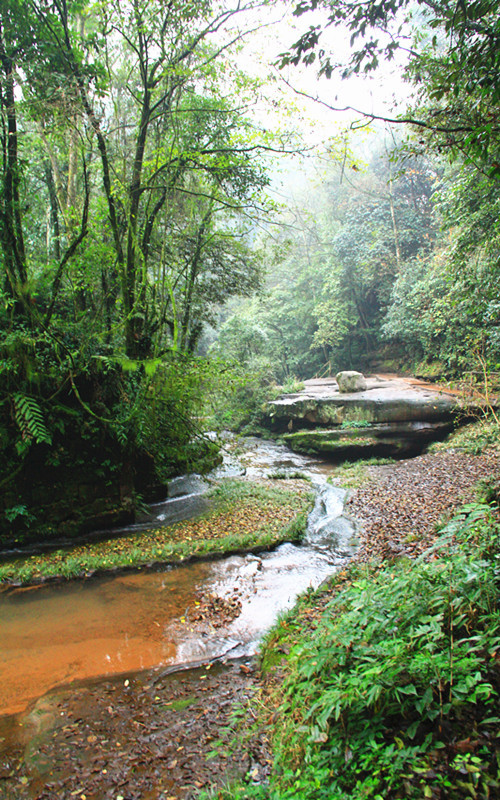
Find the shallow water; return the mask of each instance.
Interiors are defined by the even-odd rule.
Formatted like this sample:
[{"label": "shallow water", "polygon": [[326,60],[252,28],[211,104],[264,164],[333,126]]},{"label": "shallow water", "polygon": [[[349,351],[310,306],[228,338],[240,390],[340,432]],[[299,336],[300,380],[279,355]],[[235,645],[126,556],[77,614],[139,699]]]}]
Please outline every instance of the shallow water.
[{"label": "shallow water", "polygon": [[[237,656],[254,652],[261,637],[283,610],[291,606],[299,593],[310,587],[316,587],[352,555],[353,524],[342,515],[344,492],[325,483],[330,468],[322,462],[296,455],[277,444],[248,438],[237,461],[228,455],[217,476],[245,473],[246,478],[253,479],[278,472],[292,474],[299,470],[310,476],[318,492],[315,508],[309,519],[307,539],[303,546],[284,544],[272,552],[259,555],[236,556],[154,572],[131,573],[10,591],[0,595],[0,714],[20,712],[50,688],[76,680],[150,668],[200,662],[226,655]],[[241,614],[222,628],[190,621],[190,611],[196,607],[197,597],[209,594],[238,598],[242,605]],[[153,515],[158,521],[171,520],[170,513],[180,508],[177,496],[155,506],[144,526],[150,525]],[[180,481],[174,486],[174,493],[186,491],[185,497],[203,499],[204,483],[195,478],[182,485]]]}]

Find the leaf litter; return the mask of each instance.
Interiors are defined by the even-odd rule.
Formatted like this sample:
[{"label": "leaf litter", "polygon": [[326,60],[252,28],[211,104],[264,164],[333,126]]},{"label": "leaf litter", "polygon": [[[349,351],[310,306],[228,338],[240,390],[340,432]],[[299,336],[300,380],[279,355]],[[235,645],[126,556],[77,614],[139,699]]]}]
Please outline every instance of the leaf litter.
[{"label": "leaf litter", "polygon": [[[253,716],[252,707],[256,690],[252,669],[247,664],[234,662],[229,665],[211,665],[174,675],[155,670],[86,683],[50,693],[44,700],[44,707],[50,706],[50,722],[31,742],[25,753],[20,745],[14,758],[12,744],[9,752],[3,752],[0,741],[0,799],[5,800],[50,800],[85,796],[85,800],[116,800],[119,794],[126,800],[182,800],[196,797],[199,789],[243,775],[253,769],[263,776],[269,772],[270,760],[265,735],[248,739],[244,751],[231,749],[232,727],[235,717]],[[25,726],[31,726],[37,707],[24,721]]]},{"label": "leaf litter", "polygon": [[[271,759],[266,734],[262,728],[235,748],[232,741],[235,719],[254,718],[255,694],[263,689],[252,666],[235,664],[191,671],[180,676],[164,676],[150,671],[126,678],[91,683],[54,695],[54,714],[51,728],[35,738],[38,749],[34,759],[9,737],[0,735],[0,800],[49,800],[74,796],[87,800],[115,800],[120,795],[127,800],[175,800],[195,798],[200,788],[223,785],[232,775],[252,775],[261,782],[270,772]],[[357,560],[386,559],[401,555],[415,557],[433,544],[437,536],[436,526],[472,497],[477,482],[499,472],[499,453],[472,456],[450,450],[388,465],[368,466],[369,481],[350,496],[346,509],[362,523]],[[219,614],[238,614],[238,597],[199,596],[186,613],[185,622],[211,621]],[[297,611],[294,624],[315,627],[330,596],[325,590],[314,607]],[[336,575],[335,594],[349,577],[348,569]],[[286,641],[276,643],[277,656],[288,651]],[[271,682],[279,680],[278,669]]]},{"label": "leaf litter", "polygon": [[461,505],[473,499],[478,482],[499,474],[500,454],[496,451],[475,455],[450,450],[421,456],[387,465],[367,466],[369,480],[349,496],[346,511],[360,522],[359,536],[361,545],[356,557],[360,562],[375,559],[388,559],[400,556],[417,557],[434,544],[439,535],[438,526],[448,520]]}]

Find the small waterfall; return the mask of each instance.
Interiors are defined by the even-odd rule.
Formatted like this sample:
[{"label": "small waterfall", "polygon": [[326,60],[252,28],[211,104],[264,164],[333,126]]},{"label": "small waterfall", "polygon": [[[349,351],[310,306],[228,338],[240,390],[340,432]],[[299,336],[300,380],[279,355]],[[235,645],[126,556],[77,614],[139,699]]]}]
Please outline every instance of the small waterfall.
[{"label": "small waterfall", "polygon": [[344,505],[347,492],[343,489],[325,482],[320,485],[316,484],[318,492],[313,510],[309,515],[305,543],[314,548],[324,551],[334,551],[336,555],[347,558],[353,555],[356,549],[355,536],[355,526],[352,520],[344,515]]}]

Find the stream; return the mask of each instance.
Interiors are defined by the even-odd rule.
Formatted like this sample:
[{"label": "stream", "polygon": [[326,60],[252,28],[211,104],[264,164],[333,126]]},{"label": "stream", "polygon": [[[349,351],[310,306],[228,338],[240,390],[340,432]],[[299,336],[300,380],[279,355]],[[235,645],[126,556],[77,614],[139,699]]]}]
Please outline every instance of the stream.
[{"label": "stream", "polygon": [[[243,476],[250,481],[275,475],[293,477],[299,473],[308,477],[317,491],[315,506],[309,517],[306,539],[302,545],[284,544],[272,551],[256,555],[238,556],[168,568],[160,572],[130,572],[103,577],[11,590],[0,595],[0,715],[19,713],[53,687],[84,680],[155,668],[176,670],[216,660],[255,654],[259,641],[281,612],[292,606],[298,594],[319,584],[348,561],[354,550],[354,524],[343,515],[345,491],[327,483],[330,465],[316,459],[291,453],[285,446],[250,438],[241,441],[239,457],[226,455],[224,462],[209,478]],[[156,505],[135,525],[118,533],[172,522],[197,515],[206,508],[208,481],[194,475],[172,481],[168,499]],[[229,598],[241,604],[241,614],[221,627],[189,619],[200,594]]]}]

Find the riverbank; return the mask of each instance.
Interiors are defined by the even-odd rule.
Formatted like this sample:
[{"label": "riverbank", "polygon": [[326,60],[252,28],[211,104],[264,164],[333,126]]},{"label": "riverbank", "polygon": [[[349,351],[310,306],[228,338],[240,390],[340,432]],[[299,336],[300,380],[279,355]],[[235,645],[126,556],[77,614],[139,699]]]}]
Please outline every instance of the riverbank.
[{"label": "riverbank", "polygon": [[197,797],[201,789],[223,784],[245,773],[264,781],[270,770],[270,756],[265,738],[250,735],[234,749],[234,727],[236,719],[254,716],[258,687],[252,665],[239,661],[226,665],[205,665],[201,668],[171,675],[165,670],[144,671],[63,687],[40,699],[24,719],[20,735],[18,717],[0,717],[0,800],[121,800],[177,800]]},{"label": "riverbank", "polygon": [[[441,597],[463,597],[463,587],[474,594],[478,587],[470,572],[471,559],[458,552],[453,567],[435,550],[429,563],[434,572],[416,595],[410,593],[411,578],[396,565],[416,564],[416,541],[435,543],[433,522],[428,513],[451,501],[449,510],[474,497],[474,484],[500,466],[498,451],[490,447],[478,455],[476,446],[473,453],[447,449],[414,460],[389,464],[366,464],[334,471],[333,481],[359,484],[349,499],[349,513],[360,513],[366,503],[358,563],[340,572],[323,591],[307,594],[269,637],[266,648],[266,676],[262,681],[248,662],[236,663],[228,671],[203,668],[191,682],[188,672],[180,685],[163,679],[162,670],[127,675],[54,692],[36,703],[24,729],[29,748],[7,749],[0,763],[0,799],[51,800],[56,796],[95,800],[120,797],[144,800],[177,800],[204,796],[217,799],[316,800],[324,786],[329,800],[336,797],[328,782],[335,770],[346,774],[358,762],[361,768],[345,798],[431,797],[435,799],[480,797],[480,782],[489,779],[493,798],[495,758],[493,744],[498,733],[496,700],[485,685],[495,677],[492,670],[463,690],[476,697],[462,716],[463,727],[451,727],[445,708],[449,697],[449,686],[432,696],[425,725],[410,738],[416,705],[424,697],[401,693],[405,715],[392,714],[392,750],[383,749],[379,735],[368,749],[387,758],[364,763],[352,743],[341,747],[334,761],[330,748],[334,733],[343,727],[332,718],[322,727],[318,705],[309,719],[302,719],[301,690],[312,682],[319,690],[336,675],[359,674],[351,665],[345,674],[337,654],[326,654],[317,644],[333,638],[331,604],[345,590],[339,609],[344,615],[346,604],[360,604],[360,588],[367,598],[363,613],[370,623],[381,617],[381,642],[372,645],[367,625],[352,616],[351,640],[342,633],[348,658],[350,642],[367,656],[363,669],[374,668],[373,653],[384,641],[405,643],[413,638],[403,626],[421,597],[430,597],[432,586],[441,585]],[[394,775],[393,763],[402,773],[417,767],[402,794],[374,785],[362,795],[354,786],[364,769],[375,775]],[[473,538],[474,532],[469,528],[470,544],[480,562],[479,573],[491,607],[495,602],[487,567],[495,553]],[[439,639],[434,618],[426,641],[417,638],[417,652],[444,653],[447,666],[450,662],[449,638]],[[394,652],[382,651],[382,663],[365,679],[372,687],[386,675],[390,684]],[[456,624],[453,641],[457,641],[454,688],[460,701],[461,673],[460,626]],[[303,749],[310,746],[313,757],[326,755],[326,763],[308,771]],[[491,640],[485,650],[490,664],[496,664],[495,623],[490,616]],[[478,599],[471,595],[471,635],[483,635],[477,628]],[[298,772],[299,785],[279,770],[286,759]],[[396,543],[407,548],[410,559],[397,559]],[[295,683],[298,666],[314,672]],[[482,657],[473,642],[464,658]],[[411,514],[414,518],[398,532],[398,519]],[[467,676],[480,672],[471,661],[465,661]],[[393,685],[410,686],[404,670]],[[366,706],[362,716],[369,728],[373,710]],[[422,745],[435,729],[443,738],[430,738],[423,753]],[[372,567],[365,563],[371,552],[379,561]],[[428,688],[436,677],[422,671]],[[242,773],[246,778],[239,786],[231,781]],[[0,734],[9,741],[8,720]],[[455,594],[454,572],[462,582]],[[425,503],[416,501],[426,485]],[[40,726],[35,738],[28,726]],[[401,635],[387,637],[387,631],[401,631]],[[292,696],[294,709],[285,705]],[[349,708],[341,716],[348,722]],[[12,729],[20,723],[12,717]],[[438,567],[448,564],[444,573]]]},{"label": "riverbank", "polygon": [[117,538],[75,546],[21,558],[15,558],[0,565],[0,586],[25,586],[51,580],[63,580],[102,575],[116,571],[143,568],[157,569],[166,565],[183,563],[190,559],[211,558],[224,554],[263,551],[286,541],[300,541],[304,533],[308,513],[312,506],[313,494],[308,482],[300,480],[251,482],[226,479],[224,483],[214,487],[209,494],[210,507],[202,516],[171,525],[137,532],[131,531]]},{"label": "riverbank", "polygon": [[481,500],[497,495],[500,458],[497,436],[480,455],[464,433],[433,453],[394,464],[364,467],[367,480],[351,495],[346,509],[361,521],[361,547],[349,568],[337,574],[326,588],[302,598],[295,610],[273,629],[263,647],[263,700],[274,760],[270,787],[235,787],[222,798],[336,800],[370,798],[430,798],[434,800],[497,797],[500,772],[496,746],[500,735],[500,662],[498,655],[500,622],[497,577],[500,525],[497,510]]}]

